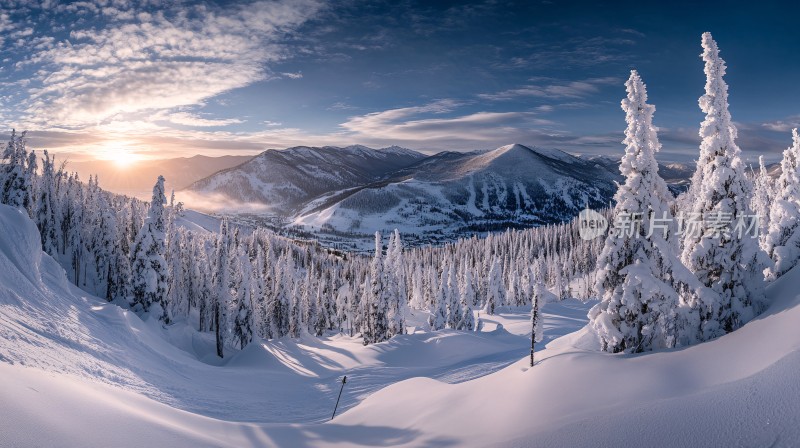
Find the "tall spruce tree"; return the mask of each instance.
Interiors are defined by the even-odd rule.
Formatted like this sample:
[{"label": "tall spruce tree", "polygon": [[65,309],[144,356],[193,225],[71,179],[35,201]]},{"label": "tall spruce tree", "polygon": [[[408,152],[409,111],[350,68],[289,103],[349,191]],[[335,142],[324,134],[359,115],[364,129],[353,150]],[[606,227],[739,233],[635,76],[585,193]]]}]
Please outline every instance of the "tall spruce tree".
[{"label": "tall spruce tree", "polygon": [[134,246],[132,269],[133,297],[132,306],[148,312],[153,305],[159,305],[159,320],[168,321],[167,309],[165,300],[167,285],[167,266],[165,258],[166,249],[165,245],[166,215],[164,206],[166,199],[164,192],[164,177],[160,175],[153,189],[152,200],[145,220]]},{"label": "tall spruce tree", "polygon": [[770,211],[775,195],[777,194],[775,185],[765,166],[763,155],[759,157],[759,166],[758,171],[753,173],[753,193],[751,205],[751,209],[758,219],[758,234],[760,247],[767,253],[770,253],[767,242],[770,229]]},{"label": "tall spruce tree", "polygon": [[753,218],[750,206],[753,185],[745,175],[739,148],[736,144],[736,130],[728,110],[728,87],[723,78],[725,74],[725,63],[719,55],[717,44],[709,33],[703,33],[703,58],[705,62],[706,92],[700,99],[699,104],[706,116],[700,128],[700,154],[690,190],[689,218],[701,220],[701,231],[691,231],[688,227],[684,233],[682,260],[701,282],[716,293],[707,295],[687,294],[683,296],[684,303],[691,308],[689,326],[697,329],[696,334],[686,334],[689,341],[695,339],[706,340],[737,329],[760,312],[764,304],[763,277],[765,258],[756,239],[733,231],[735,225]]},{"label": "tall spruce tree", "polygon": [[800,259],[800,136],[796,127],[792,132],[794,144],[784,151],[781,163],[781,174],[777,182],[776,195],[770,209],[770,227],[765,243],[765,247],[773,261],[775,266],[770,269],[770,277],[774,279],[779,277],[796,265]]},{"label": "tall spruce tree", "polygon": [[3,153],[4,162],[0,167],[1,172],[0,181],[3,183],[0,186],[0,203],[25,210],[26,212],[30,205],[31,189],[32,189],[31,180],[27,178],[28,174],[27,166],[28,158],[26,147],[26,132],[22,132],[18,137],[16,131],[12,131],[11,137]]},{"label": "tall spruce tree", "polygon": [[387,315],[388,308],[386,286],[386,282],[382,251],[382,238],[380,232],[376,232],[375,237],[375,253],[371,264],[370,275],[371,282],[368,308],[369,322],[367,328],[367,332],[364,337],[364,345],[381,342],[388,340],[390,336]]},{"label": "tall spruce tree", "polygon": [[488,276],[487,282],[485,303],[483,309],[486,314],[493,315],[497,306],[501,306],[505,301],[505,290],[502,278],[502,270],[500,260],[495,257],[491,265]]},{"label": "tall spruce tree", "polygon": [[241,284],[237,293],[236,308],[233,325],[233,337],[239,348],[244,348],[253,341],[255,335],[254,310],[254,295],[257,290],[256,285],[252,262],[249,260],[248,255],[245,251],[240,251],[237,256],[236,264],[238,269],[238,274],[241,279]]},{"label": "tall spruce tree", "polygon": [[752,184],[746,176],[739,149],[735,142],[737,132],[728,110],[728,88],[723,78],[726,71],[726,64],[720,57],[718,48],[710,33],[703,33],[702,40],[706,79],[705,93],[699,100],[700,109],[707,114],[700,128],[700,154],[690,190],[689,219],[701,220],[701,231],[691,231],[688,227],[684,233],[682,260],[704,285],[716,293],[705,296],[692,294],[685,296],[684,301],[693,311],[688,325],[698,324],[696,335],[688,334],[686,338],[705,340],[733,331],[754,317],[764,308],[763,273],[766,257],[760,249],[757,239],[734,232],[735,225],[753,218],[750,203]]},{"label": "tall spruce tree", "polygon": [[619,168],[625,179],[615,194],[614,221],[620,225],[606,237],[604,248],[598,260],[597,288],[603,299],[589,311],[591,326],[599,337],[603,350],[611,352],[638,352],[676,345],[677,336],[674,324],[679,297],[674,285],[676,273],[681,271],[681,265],[670,241],[674,236],[676,230],[669,213],[672,200],[665,182],[659,175],[655,154],[660,148],[652,117],[655,107],[647,103],[647,89],[635,69],[626,83],[628,97],[621,102],[626,115],[627,126],[623,143],[627,146]]}]

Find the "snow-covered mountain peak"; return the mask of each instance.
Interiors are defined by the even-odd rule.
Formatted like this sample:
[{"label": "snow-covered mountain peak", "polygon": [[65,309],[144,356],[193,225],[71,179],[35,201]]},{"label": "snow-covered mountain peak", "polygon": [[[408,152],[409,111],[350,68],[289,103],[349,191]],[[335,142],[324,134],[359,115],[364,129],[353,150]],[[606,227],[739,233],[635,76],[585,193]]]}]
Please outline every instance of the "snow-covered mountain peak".
[{"label": "snow-covered mountain peak", "polygon": [[223,197],[223,201],[231,204],[230,208],[235,209],[237,204],[260,204],[268,207],[277,214],[287,214],[321,195],[351,188],[377,181],[398,170],[421,160],[426,156],[410,150],[392,151],[375,150],[361,145],[353,145],[344,148],[331,146],[320,147],[298,146],[281,150],[267,150],[249,161],[234,168],[216,173],[193,184],[187,189],[201,197],[210,195]]},{"label": "snow-covered mountain peak", "polygon": [[502,156],[509,159],[513,159],[521,157],[530,157],[533,155],[540,156],[563,162],[573,163],[579,160],[577,157],[557,149],[542,148],[534,146],[528,146],[517,143],[505,145],[493,150],[487,151],[480,154],[487,159],[494,159]]},{"label": "snow-covered mountain peak", "polygon": [[403,155],[422,156],[424,157],[424,155],[416,151],[406,148],[395,145],[379,149],[378,151],[385,153],[390,153]]},{"label": "snow-covered mountain peak", "polygon": [[544,150],[519,144],[510,144],[488,151],[465,153],[445,152],[429,157],[396,172],[379,182],[325,197],[302,210],[293,223],[313,229],[331,228],[341,231],[370,233],[377,229],[399,228],[408,232],[452,232],[457,234],[464,229],[481,228],[504,228],[510,226],[529,226],[563,221],[574,216],[587,204],[593,207],[603,207],[613,197],[615,176],[604,167],[582,160],[558,150]]}]

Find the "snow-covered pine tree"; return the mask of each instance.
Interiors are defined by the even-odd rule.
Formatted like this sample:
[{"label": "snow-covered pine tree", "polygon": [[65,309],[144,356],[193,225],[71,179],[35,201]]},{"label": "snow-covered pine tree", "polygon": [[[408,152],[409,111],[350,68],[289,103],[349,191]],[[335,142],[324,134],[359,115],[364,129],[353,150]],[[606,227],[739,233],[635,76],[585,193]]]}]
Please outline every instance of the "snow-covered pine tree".
[{"label": "snow-covered pine tree", "polygon": [[252,300],[253,310],[253,323],[254,333],[261,337],[265,337],[268,332],[267,317],[267,310],[266,287],[267,275],[265,272],[264,250],[262,241],[259,241],[255,244],[256,252],[252,267],[253,273]]},{"label": "snow-covered pine tree", "polygon": [[233,330],[233,337],[238,347],[242,349],[252,342],[255,336],[254,307],[254,294],[257,290],[254,276],[253,267],[246,252],[240,251],[237,258],[237,265],[241,279],[241,285],[238,292],[237,308],[235,314]]},{"label": "snow-covered pine tree", "polygon": [[655,154],[660,148],[652,117],[655,107],[647,103],[646,87],[635,69],[626,83],[628,95],[622,102],[622,108],[626,113],[627,126],[623,143],[627,146],[619,168],[626,181],[619,187],[615,197],[616,204],[613,215],[616,222],[641,223],[619,231],[612,231],[605,240],[605,246],[598,260],[597,288],[602,294],[602,300],[589,311],[590,326],[599,337],[603,350],[615,353],[620,352],[633,353],[676,345],[676,333],[674,327],[675,311],[679,303],[679,297],[674,285],[672,275],[682,267],[670,241],[676,230],[669,215],[671,197],[665,182],[659,175]]},{"label": "snow-covered pine tree", "polygon": [[82,252],[85,256],[81,258],[80,275],[78,286],[95,294],[98,294],[98,289],[95,281],[97,272],[95,262],[99,244],[98,232],[99,228],[99,216],[100,208],[97,202],[97,189],[96,178],[90,175],[84,192],[82,208],[83,212],[83,222],[80,229],[82,246]]},{"label": "snow-covered pine tree", "polygon": [[457,324],[457,329],[462,330],[473,331],[475,328],[475,322],[472,305],[475,301],[475,292],[471,273],[469,269],[465,266],[459,291],[461,314],[460,320]]},{"label": "snow-covered pine tree", "polygon": [[774,263],[774,267],[770,268],[769,273],[770,278],[774,279],[779,277],[796,265],[800,259],[800,137],[796,128],[792,130],[793,140],[793,145],[784,151],[781,163],[781,174],[777,182],[776,195],[770,210],[770,227],[765,243],[766,249]]},{"label": "snow-covered pine tree", "polygon": [[[25,168],[24,180],[26,185],[25,185],[23,201],[23,206],[27,212],[29,218],[35,221],[36,215],[36,194],[38,177],[37,179],[38,162],[35,151],[31,151],[28,155],[28,159]],[[25,143],[23,139],[22,143],[24,148]]]},{"label": "snow-covered pine tree", "polygon": [[460,326],[463,320],[460,287],[458,283],[458,278],[456,270],[455,263],[451,263],[449,267],[449,272],[447,282],[447,315],[448,327],[454,329],[459,329]]},{"label": "snow-covered pine tree", "polygon": [[352,303],[354,300],[354,289],[352,275],[348,269],[343,269],[344,272],[339,287],[335,289],[336,299],[336,325],[344,330],[345,328],[349,329],[348,333],[351,337],[353,333],[352,329],[353,323]]},{"label": "snow-covered pine tree", "polygon": [[382,254],[382,238],[380,232],[376,232],[375,237],[375,254],[371,264],[370,275],[371,283],[369,307],[369,320],[368,333],[364,339],[364,345],[381,342],[389,339],[389,323],[387,319],[388,305],[386,286],[386,279]]},{"label": "snow-covered pine tree", "polygon": [[442,271],[438,286],[432,294],[432,303],[430,309],[431,315],[428,322],[431,330],[434,331],[444,329],[447,324],[447,312],[448,294],[447,290],[449,271],[446,260],[442,270]]},{"label": "snow-covered pine tree", "polygon": [[166,222],[165,243],[165,257],[167,264],[167,285],[166,300],[169,304],[169,310],[170,316],[174,316],[179,312],[187,307],[186,302],[188,301],[186,283],[187,279],[184,276],[182,255],[184,254],[184,248],[181,247],[182,241],[182,234],[179,230],[176,221],[182,214],[182,203],[175,203],[175,195],[173,190],[170,198],[169,207],[165,210],[167,223]]},{"label": "snow-covered pine tree", "polygon": [[425,266],[421,271],[421,275],[423,295],[422,308],[426,307],[430,309],[434,306],[434,302],[438,285],[438,279],[436,275],[436,271],[431,264],[426,264]]},{"label": "snow-covered pine tree", "polygon": [[130,241],[127,232],[128,216],[130,212],[130,208],[123,206],[115,206],[116,224],[116,229],[115,233],[117,240],[113,246],[111,262],[109,264],[107,301],[118,300],[124,303],[129,303],[132,298],[130,253],[131,253]]},{"label": "snow-covered pine tree", "polygon": [[414,268],[411,278],[411,296],[410,307],[413,309],[422,309],[426,306],[425,302],[424,285],[422,270],[418,263]]},{"label": "snow-covered pine tree", "polygon": [[[534,357],[535,347],[535,343],[543,341],[543,328],[542,319],[540,313],[540,300],[542,296],[540,288],[532,298],[531,323],[531,327],[532,331],[531,338],[530,367],[534,367],[535,355]],[[533,288],[537,289],[539,288],[535,287]]]},{"label": "snow-covered pine tree", "polygon": [[372,320],[372,316],[370,312],[371,308],[372,294],[371,286],[372,282],[370,276],[370,272],[367,270],[360,288],[360,300],[355,300],[354,303],[356,304],[358,313],[353,313],[359,316],[354,322],[354,326],[359,328],[363,339],[364,345],[368,345],[372,340],[372,329],[373,325]]},{"label": "snow-covered pine tree", "polygon": [[528,267],[526,263],[521,266],[522,274],[520,278],[520,292],[522,296],[522,304],[526,304],[531,303],[532,291],[533,285],[531,277],[531,271],[529,265]]},{"label": "snow-covered pine tree", "polygon": [[224,358],[224,347],[227,339],[228,321],[228,314],[232,300],[231,295],[231,273],[229,268],[230,260],[231,243],[232,239],[229,229],[229,223],[227,218],[221,219],[219,234],[217,238],[216,249],[214,256],[214,260],[212,298],[212,308],[213,326],[215,333],[215,338],[217,354],[220,358]]},{"label": "snow-covered pine tree", "polygon": [[93,256],[95,293],[99,296],[105,297],[109,302],[112,298],[112,289],[113,264],[116,257],[114,253],[119,243],[119,238],[117,232],[117,219],[107,194],[99,188],[96,182],[94,186],[95,191],[94,200],[96,207],[94,230],[92,234],[92,242],[93,250],[90,254]]},{"label": "snow-covered pine tree", "polygon": [[167,279],[167,269],[165,257],[165,241],[166,219],[164,207],[166,200],[164,193],[164,177],[160,175],[153,189],[152,199],[146,219],[134,245],[132,269],[133,297],[132,306],[146,312],[154,305],[158,305],[159,319],[168,322],[165,300]]},{"label": "snow-covered pine tree", "polygon": [[458,327],[459,330],[474,331],[476,326],[473,310],[471,305],[462,299],[462,319]]},{"label": "snow-covered pine tree", "polygon": [[478,302],[477,296],[477,292],[475,289],[475,283],[470,269],[465,269],[464,275],[461,287],[461,297],[463,302],[470,306],[470,311]]},{"label": "snow-covered pine tree", "polygon": [[216,294],[214,281],[215,277],[212,271],[212,266],[215,262],[215,239],[209,238],[201,238],[196,243],[194,253],[193,273],[197,287],[196,292],[196,298],[198,310],[198,331],[209,331],[213,329],[214,322]]},{"label": "snow-covered pine tree", "polygon": [[290,253],[287,251],[278,258],[278,263],[275,270],[275,275],[273,291],[274,291],[274,297],[268,305],[271,318],[272,329],[271,334],[271,338],[279,338],[289,333],[289,322],[288,318],[289,312],[290,295],[292,291],[293,283],[294,266]]},{"label": "snow-covered pine tree", "polygon": [[41,235],[42,249],[50,255],[55,256],[57,252],[57,227],[61,220],[56,188],[56,174],[54,157],[50,157],[46,149],[42,161],[42,171],[40,179],[37,200],[37,208],[36,223]]},{"label": "snow-covered pine tree", "polygon": [[[750,200],[753,186],[746,176],[738,147],[735,142],[737,132],[728,110],[728,89],[723,77],[726,70],[725,62],[720,58],[718,48],[710,33],[704,33],[702,39],[706,78],[705,93],[699,100],[700,107],[707,115],[700,128],[701,139],[700,154],[690,190],[690,216],[700,217],[704,228],[702,232],[684,231],[682,259],[687,268],[696,275],[702,284],[712,289],[716,294],[705,299],[691,294],[684,300],[699,317],[698,339],[706,340],[737,329],[760,312],[764,306],[764,273],[766,255],[760,250],[757,239],[735,233],[732,228],[740,221],[751,219]],[[691,341],[693,334],[686,337]]]},{"label": "snow-covered pine tree", "polygon": [[306,275],[302,286],[302,290],[300,300],[301,314],[302,320],[306,325],[305,327],[306,331],[313,334],[315,331],[314,327],[318,315],[318,311],[316,304],[317,287],[314,283],[314,279],[317,278],[317,274],[312,272],[313,267],[306,271]]},{"label": "snow-covered pine tree", "polygon": [[387,339],[399,334],[405,334],[405,328],[404,311],[407,303],[404,270],[402,252],[402,243],[399,231],[395,230],[391,235],[387,249],[387,253],[384,263],[384,270],[386,282],[387,317],[388,335]]},{"label": "snow-covered pine tree", "polygon": [[67,181],[67,187],[63,201],[62,210],[66,210],[62,224],[65,254],[71,269],[66,270],[68,277],[74,284],[78,285],[81,277],[81,268],[83,264],[84,246],[82,229],[84,224],[84,192],[77,175],[70,175]]},{"label": "snow-covered pine tree", "polygon": [[304,282],[302,278],[293,285],[292,292],[289,298],[288,323],[288,333],[290,337],[295,338],[300,337],[302,330],[302,308],[301,304],[303,299],[303,286]]},{"label": "snow-covered pine tree", "polygon": [[27,166],[26,133],[24,132],[17,136],[16,131],[12,130],[11,137],[3,153],[3,158],[5,162],[1,165],[2,171],[0,190],[0,203],[26,210],[29,205],[29,201],[31,184],[30,180],[26,178]]},{"label": "snow-covered pine tree", "polygon": [[776,196],[775,185],[766,168],[763,155],[759,157],[759,170],[753,174],[753,194],[751,206],[752,211],[756,215],[759,222],[758,234],[759,236],[759,245],[766,253],[770,253],[767,244],[767,240],[770,227],[770,211],[774,196]]},{"label": "snow-covered pine tree", "polygon": [[525,302],[525,296],[522,287],[518,269],[515,267],[510,268],[510,276],[507,301],[510,306],[522,306]]},{"label": "snow-covered pine tree", "polygon": [[261,328],[261,336],[267,339],[273,338],[273,331],[275,327],[273,321],[273,303],[275,299],[275,277],[277,274],[276,263],[272,249],[272,243],[267,240],[261,245],[266,248],[263,251],[263,261],[259,265],[259,278],[262,283],[262,293],[258,301],[259,317],[259,328]]},{"label": "snow-covered pine tree", "polygon": [[490,268],[487,281],[487,291],[483,312],[490,315],[494,315],[496,307],[505,303],[505,290],[502,278],[501,266],[499,258],[495,257]]},{"label": "snow-covered pine tree", "polygon": [[316,314],[309,323],[309,329],[317,336],[322,336],[329,327],[330,314],[332,310],[329,305],[332,298],[330,298],[331,293],[330,288],[330,275],[328,270],[324,270],[324,274],[320,277],[320,283],[316,289],[314,300],[314,307]]}]

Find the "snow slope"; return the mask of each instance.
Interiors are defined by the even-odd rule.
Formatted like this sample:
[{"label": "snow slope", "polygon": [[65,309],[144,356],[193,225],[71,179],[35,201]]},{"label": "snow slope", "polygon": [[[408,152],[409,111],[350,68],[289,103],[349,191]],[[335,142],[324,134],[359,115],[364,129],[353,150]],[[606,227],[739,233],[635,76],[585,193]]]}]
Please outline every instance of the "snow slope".
[{"label": "snow slope", "polygon": [[796,380],[800,365],[800,293],[800,270],[795,269],[768,288],[768,294],[773,303],[766,313],[737,331],[713,341],[684,349],[636,355],[613,355],[593,351],[597,344],[585,329],[554,341],[538,355],[538,364],[530,370],[523,360],[497,373],[462,384],[448,385],[428,379],[413,379],[383,389],[352,410],[336,419],[337,423],[356,427],[360,425],[398,425],[413,430],[421,440],[435,435],[461,446],[593,446],[796,446],[800,441],[800,384]]},{"label": "snow slope", "polygon": [[[766,313],[730,335],[694,347],[639,355],[610,355],[595,351],[596,341],[584,330],[573,332],[585,324],[586,306],[573,301],[546,305],[545,312],[549,344],[537,354],[537,366],[527,368],[527,321],[524,309],[486,318],[485,333],[444,332],[433,334],[419,332],[365,348],[349,337],[287,339],[254,345],[218,366],[201,362],[212,349],[211,341],[180,324],[165,329],[69,286],[60,267],[40,251],[36,228],[24,215],[8,207],[0,207],[0,327],[0,446],[289,446],[293,447],[358,446],[796,446],[800,437],[800,384],[796,380],[800,364],[800,269],[792,271],[767,289],[773,305]],[[325,424],[342,373],[350,378],[343,397],[345,412]]]},{"label": "snow slope", "polygon": [[[140,446],[142,441],[163,440],[155,445],[217,445],[237,446],[260,445],[265,432],[278,431],[266,422],[281,423],[288,437],[307,437],[316,430],[284,426],[291,422],[323,422],[329,418],[342,374],[351,378],[340,403],[340,413],[389,384],[420,375],[451,383],[465,381],[493,372],[514,362],[527,350],[528,340],[524,335],[525,318],[514,315],[493,317],[482,334],[447,331],[434,334],[417,331],[383,344],[364,347],[359,339],[338,335],[322,338],[307,337],[258,343],[222,361],[215,357],[212,335],[199,333],[182,323],[163,328],[157,321],[145,320],[117,306],[91,296],[69,284],[60,266],[41,252],[37,229],[25,215],[4,205],[0,208],[0,302],[0,422],[0,446],[55,445],[78,446]],[[586,313],[586,304],[553,304],[553,313],[569,319]],[[521,330],[522,335],[509,332],[499,326]],[[581,327],[586,319],[578,319],[571,328]]]}]

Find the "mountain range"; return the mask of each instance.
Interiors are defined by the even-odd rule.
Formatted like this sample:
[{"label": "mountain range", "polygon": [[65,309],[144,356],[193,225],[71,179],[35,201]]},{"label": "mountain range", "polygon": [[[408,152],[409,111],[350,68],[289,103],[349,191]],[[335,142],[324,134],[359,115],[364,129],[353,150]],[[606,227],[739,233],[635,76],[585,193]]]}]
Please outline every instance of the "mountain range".
[{"label": "mountain range", "polygon": [[260,205],[259,214],[280,217],[284,225],[299,231],[308,231],[319,237],[367,237],[377,230],[387,231],[395,228],[426,241],[445,240],[471,233],[514,227],[528,227],[569,220],[585,207],[600,208],[607,206],[612,199],[619,179],[618,160],[578,157],[562,151],[512,144],[492,150],[465,153],[443,152],[430,156],[399,147],[373,149],[362,146],[336,147],[296,147],[283,150],[268,150],[238,166],[223,170],[194,183],[180,193],[190,207],[203,208],[206,198],[216,198],[210,208],[233,214],[252,213],[254,204]]},{"label": "mountain range", "polygon": [[356,145],[343,148],[329,146],[323,147],[295,147],[284,150],[268,150],[235,167],[223,170],[193,183],[183,193],[194,193],[193,198],[219,198],[212,207],[234,212],[241,204],[255,204],[265,207],[262,211],[281,216],[292,216],[310,202],[322,196],[358,187],[380,180],[402,168],[424,159],[423,154],[405,148],[391,147],[377,150]]}]

